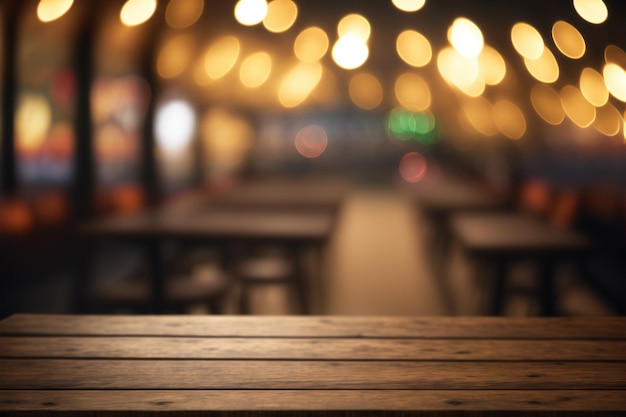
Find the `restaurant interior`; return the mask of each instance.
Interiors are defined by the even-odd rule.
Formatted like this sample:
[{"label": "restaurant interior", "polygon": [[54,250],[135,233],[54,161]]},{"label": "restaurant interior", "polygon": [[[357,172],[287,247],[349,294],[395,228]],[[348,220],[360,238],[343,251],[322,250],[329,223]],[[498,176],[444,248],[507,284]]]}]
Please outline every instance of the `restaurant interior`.
[{"label": "restaurant interior", "polygon": [[0,8],[0,319],[16,313],[349,315],[412,316],[502,315],[507,316],[605,316],[626,315],[626,3],[622,0],[384,0],[370,1],[348,0],[2,0]]}]

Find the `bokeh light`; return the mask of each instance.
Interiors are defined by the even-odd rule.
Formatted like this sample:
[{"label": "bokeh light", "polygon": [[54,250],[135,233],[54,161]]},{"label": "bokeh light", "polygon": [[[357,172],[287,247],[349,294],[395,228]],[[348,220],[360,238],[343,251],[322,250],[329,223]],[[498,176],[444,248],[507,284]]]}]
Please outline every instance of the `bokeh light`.
[{"label": "bokeh light", "polygon": [[281,83],[278,94],[279,101],[281,105],[287,108],[296,107],[306,100],[321,80],[323,69],[319,62],[313,63],[300,63],[288,73]]},{"label": "bokeh light", "polygon": [[524,56],[524,63],[529,73],[537,80],[546,83],[552,83],[559,79],[560,70],[556,59],[550,50],[545,46],[542,53],[537,59],[531,59]]},{"label": "bokeh light", "polygon": [[175,29],[180,29],[189,27],[195,23],[199,19],[203,12],[204,6],[204,0],[170,0],[167,6],[165,14],[166,21],[169,26]]},{"label": "bokeh light", "polygon": [[275,33],[279,33],[287,31],[293,25],[297,18],[298,12],[297,5],[291,0],[273,0],[268,5],[267,13],[263,21],[264,27],[271,32]]},{"label": "bokeh light", "polygon": [[463,113],[470,124],[476,131],[485,136],[495,136],[499,131],[494,121],[493,106],[485,97],[477,97],[475,98],[465,100],[462,106]]},{"label": "bokeh light", "polygon": [[609,92],[604,82],[603,76],[592,68],[587,67],[581,72],[580,81],[580,89],[584,97],[592,104],[597,107],[603,106],[607,103],[609,96]]},{"label": "bokeh light", "polygon": [[605,48],[604,55],[605,63],[612,63],[621,66],[622,68],[626,68],[626,52],[619,47],[615,45],[609,45]]},{"label": "bokeh light", "polygon": [[266,0],[239,0],[235,6],[234,12],[236,20],[241,24],[246,26],[250,26],[258,24],[262,22],[266,16],[268,11],[268,5]]},{"label": "bokeh light", "polygon": [[622,127],[623,121],[621,114],[611,103],[607,103],[603,106],[596,108],[596,116],[592,125],[596,130],[604,135],[609,137],[617,135]]},{"label": "bokeh light", "polygon": [[394,91],[399,104],[411,111],[416,112],[428,109],[431,104],[431,94],[430,89],[426,81],[420,76],[414,73],[407,72],[402,74],[396,79]]},{"label": "bokeh light", "polygon": [[472,21],[466,18],[461,17],[456,19],[455,19],[447,34],[450,44],[463,55],[467,57],[477,57],[483,49],[484,43],[484,39],[480,28]]},{"label": "bokeh light", "polygon": [[393,137],[402,141],[415,141],[427,145],[431,145],[437,142],[438,138],[437,134],[435,130],[436,124],[436,120],[433,114],[427,110],[420,112],[412,112],[403,108],[395,108],[389,112],[386,123],[388,134]]},{"label": "bokeh light", "polygon": [[157,6],[157,0],[127,0],[120,12],[120,19],[123,24],[127,26],[136,26],[145,22],[151,18],[155,11]]},{"label": "bokeh light", "polygon": [[338,24],[337,31],[340,38],[349,35],[353,36],[359,39],[363,42],[365,42],[369,39],[371,32],[371,26],[368,20],[360,14],[350,14],[343,17]]},{"label": "bokeh light", "polygon": [[455,49],[451,47],[445,47],[439,53],[437,59],[437,66],[440,73],[446,82],[455,86],[467,95],[474,97],[481,95],[485,88],[485,84],[483,80],[479,78],[479,67],[477,59],[467,57],[461,54]]},{"label": "bokeh light", "polygon": [[45,140],[51,124],[52,118],[52,110],[49,102],[44,96],[35,94],[24,94],[19,98],[15,117],[15,127],[17,139],[16,143],[20,152],[35,152],[39,150]]},{"label": "bokeh light", "polygon": [[350,70],[355,69],[363,65],[366,61],[369,55],[369,50],[365,42],[360,37],[349,34],[339,38],[334,45],[332,49],[332,58],[339,67]]},{"label": "bokeh light", "polygon": [[207,111],[203,115],[200,124],[200,133],[202,140],[204,157],[209,176],[215,177],[229,175],[241,165],[254,142],[255,138],[253,129],[245,118],[218,107]]},{"label": "bokeh light", "polygon": [[60,18],[67,13],[73,4],[73,0],[40,0],[37,9],[37,15],[40,21],[45,22],[50,22]]},{"label": "bokeh light", "polygon": [[311,63],[318,61],[326,54],[329,46],[329,40],[327,34],[321,29],[317,27],[309,27],[298,34],[294,43],[294,52],[297,58],[302,62]]},{"label": "bokeh light", "polygon": [[184,150],[191,142],[195,133],[196,127],[196,114],[194,109],[187,101],[181,100],[173,100],[160,105],[155,114],[155,135],[157,143],[161,149],[168,153],[176,154]]},{"label": "bokeh light", "polygon": [[428,64],[432,58],[432,49],[430,43],[426,37],[417,31],[411,30],[405,30],[398,35],[396,42],[396,50],[401,59],[408,64],[415,67],[422,67]]},{"label": "bokeh light", "polygon": [[590,23],[594,24],[598,24],[602,23],[607,19],[608,15],[608,10],[605,3],[601,0],[573,0],[573,4],[576,11],[583,19]]},{"label": "bokeh light", "polygon": [[488,85],[497,85],[503,80],[506,74],[506,64],[503,58],[497,50],[485,44],[482,51],[478,57],[479,73],[480,78]]},{"label": "bokeh light", "polygon": [[215,80],[223,77],[232,69],[238,59],[240,48],[239,40],[233,36],[225,36],[214,42],[209,48],[205,54],[204,59],[204,65],[206,73],[211,79]]},{"label": "bokeh light", "polygon": [[423,179],[427,171],[427,162],[423,155],[417,152],[409,152],[402,157],[399,164],[399,172],[401,177],[406,181],[410,183],[416,183]]},{"label": "bokeh light", "polygon": [[240,69],[240,79],[243,85],[250,88],[255,88],[260,86],[266,82],[270,74],[272,66],[272,60],[269,54],[265,52],[257,52],[247,57],[243,62]]},{"label": "bokeh light", "polygon": [[571,85],[566,85],[561,89],[560,94],[561,102],[564,110],[569,119],[575,124],[580,127],[588,127],[593,123],[596,113],[595,107],[587,101],[578,88]]},{"label": "bokeh light", "polygon": [[176,77],[185,71],[191,60],[195,51],[195,39],[192,35],[184,34],[175,37],[166,42],[159,52],[157,59],[157,72],[161,77],[166,79]]},{"label": "bokeh light", "polygon": [[518,22],[512,27],[511,34],[511,38],[514,48],[522,57],[533,60],[537,59],[542,55],[545,46],[541,35],[538,30],[529,24],[524,22]]},{"label": "bokeh light", "polygon": [[297,152],[304,157],[312,159],[321,156],[325,151],[328,145],[328,137],[326,131],[321,127],[317,125],[310,125],[300,129],[296,134],[295,145]]},{"label": "bokeh light", "polygon": [[575,59],[581,58],[586,53],[586,44],[584,39],[580,32],[572,25],[564,21],[557,21],[552,28],[552,36],[556,46],[562,54],[570,58]]},{"label": "bokeh light", "polygon": [[383,89],[378,79],[374,75],[367,73],[358,73],[351,77],[349,85],[349,94],[354,104],[363,109],[370,110],[379,106],[383,97]]},{"label": "bokeh light", "polygon": [[558,125],[562,123],[565,117],[565,113],[562,106],[559,94],[549,86],[542,84],[536,84],[531,91],[531,103],[536,112],[543,120],[552,125]]},{"label": "bokeh light", "polygon": [[498,100],[493,106],[493,115],[494,121],[500,132],[507,137],[511,139],[519,139],[526,133],[526,121],[523,113],[516,104],[508,100]]},{"label": "bokeh light", "polygon": [[626,71],[620,65],[609,63],[604,66],[603,70],[603,74],[606,85],[609,91],[614,97],[623,102],[626,102]]},{"label": "bokeh light", "polygon": [[400,10],[406,12],[414,12],[419,10],[423,8],[427,0],[392,0],[393,5]]}]

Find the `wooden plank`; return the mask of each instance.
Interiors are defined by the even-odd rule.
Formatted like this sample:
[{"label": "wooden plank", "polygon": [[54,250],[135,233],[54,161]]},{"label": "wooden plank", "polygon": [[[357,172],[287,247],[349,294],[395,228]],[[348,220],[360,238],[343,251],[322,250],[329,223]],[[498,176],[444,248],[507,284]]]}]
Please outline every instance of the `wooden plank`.
[{"label": "wooden plank", "polygon": [[540,340],[470,340],[460,339],[455,341],[435,339],[329,339],[223,338],[133,337],[41,337],[0,337],[0,357],[31,358],[98,358],[102,359],[129,358],[169,359],[176,358],[199,359],[290,359],[313,360],[442,360],[465,361],[477,360],[494,361],[626,361],[626,341]]},{"label": "wooden plank", "polygon": [[563,411],[576,411],[581,414],[584,410],[607,411],[626,411],[626,394],[622,391],[570,391],[556,390],[540,391],[506,390],[449,391],[429,390],[418,391],[408,390],[256,390],[247,391],[215,390],[118,391],[94,390],[52,391],[22,390],[0,391],[0,413],[10,410],[21,411],[33,410],[52,411],[150,411],[155,412],[172,411],[221,410],[226,411],[281,410],[423,410],[460,411],[464,410],[497,411],[538,411],[542,410]]},{"label": "wooden plank", "polygon": [[278,316],[212,316],[209,320],[202,316],[88,316],[19,314],[9,317],[0,323],[0,335],[68,335],[181,336],[234,337],[293,337],[388,338],[446,338],[489,339],[626,339],[626,317],[560,317],[546,318],[460,317],[372,317]]},{"label": "wooden plank", "polygon": [[454,362],[288,361],[156,360],[80,360],[68,359],[50,360],[28,359],[13,360],[0,359],[0,389],[530,389],[626,389],[626,362]]}]

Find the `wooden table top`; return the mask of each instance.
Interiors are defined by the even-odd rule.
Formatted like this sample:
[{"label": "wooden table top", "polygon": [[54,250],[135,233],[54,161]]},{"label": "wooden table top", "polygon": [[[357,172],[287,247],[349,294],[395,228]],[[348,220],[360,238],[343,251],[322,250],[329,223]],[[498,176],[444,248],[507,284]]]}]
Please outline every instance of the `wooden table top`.
[{"label": "wooden table top", "polygon": [[533,216],[515,212],[494,212],[490,213],[469,213],[454,215],[450,220],[452,233],[456,236],[467,251],[474,254],[507,254],[530,255],[555,254],[559,253],[570,254],[588,251],[591,247],[591,242],[585,237],[575,232],[557,228],[543,220]]},{"label": "wooden table top", "polygon": [[214,202],[217,205],[228,207],[241,207],[261,209],[266,209],[270,208],[300,210],[315,209],[322,209],[337,210],[347,195],[348,185],[340,179],[324,178],[294,179],[284,178],[254,180],[244,183],[228,191]]},{"label": "wooden table top", "polygon": [[498,197],[488,192],[484,189],[475,184],[468,181],[453,177],[444,176],[422,183],[415,184],[404,190],[417,204],[428,212],[437,215],[447,215],[454,212],[461,211],[477,211],[489,209],[496,209],[505,207],[507,203],[504,199]]},{"label": "wooden table top", "polygon": [[133,411],[137,415],[168,411],[192,416],[214,411],[220,415],[244,415],[254,410],[256,415],[274,415],[278,412],[306,412],[310,415],[355,415],[349,412],[369,412],[364,415],[496,415],[512,411],[534,415],[626,415],[626,317],[583,318],[403,317],[227,316],[97,316],[15,315],[0,322],[0,414],[59,411],[73,414],[121,415]]},{"label": "wooden table top", "polygon": [[330,211],[310,211],[300,212],[288,210],[273,210],[235,209],[223,207],[214,207],[199,211],[180,215],[173,211],[161,212],[146,212],[128,216],[117,217],[100,220],[85,225],[81,231],[83,236],[99,238],[106,237],[129,238],[155,238],[242,239],[308,240],[313,241],[326,239],[330,236],[335,218]]}]

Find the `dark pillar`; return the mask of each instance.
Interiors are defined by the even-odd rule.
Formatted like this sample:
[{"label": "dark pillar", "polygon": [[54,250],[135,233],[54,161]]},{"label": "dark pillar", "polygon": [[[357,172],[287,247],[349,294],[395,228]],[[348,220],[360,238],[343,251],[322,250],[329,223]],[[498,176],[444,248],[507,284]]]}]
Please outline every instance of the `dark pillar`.
[{"label": "dark pillar", "polygon": [[19,23],[23,6],[23,1],[15,0],[9,0],[4,3],[2,18],[3,55],[2,60],[3,65],[2,88],[2,121],[1,156],[2,160],[0,164],[2,170],[1,174],[0,195],[13,195],[17,193],[17,181],[15,147],[15,129],[14,122],[16,87],[17,83],[16,72],[16,61],[18,38]]},{"label": "dark pillar", "polygon": [[72,191],[74,212],[77,219],[85,219],[92,214],[94,198],[94,186],[95,178],[91,116],[91,102],[90,97],[93,75],[93,46],[94,42],[97,7],[97,1],[85,8],[83,21],[77,34],[73,60],[73,66],[76,79],[75,116],[75,136],[74,163]]}]

